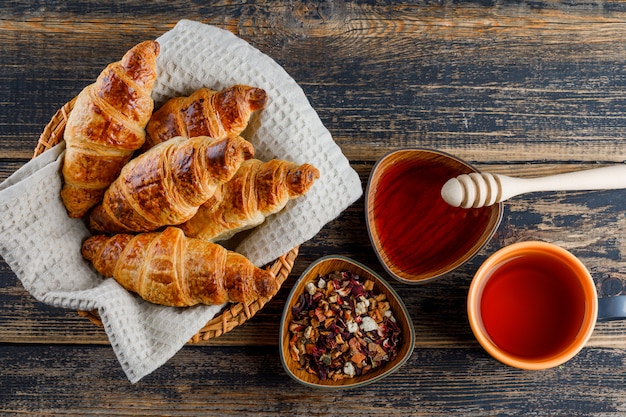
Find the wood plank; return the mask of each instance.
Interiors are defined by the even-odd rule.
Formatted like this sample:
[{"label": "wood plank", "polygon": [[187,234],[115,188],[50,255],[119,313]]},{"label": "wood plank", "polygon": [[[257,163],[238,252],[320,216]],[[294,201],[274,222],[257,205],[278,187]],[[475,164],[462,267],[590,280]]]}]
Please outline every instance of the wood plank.
[{"label": "wood plank", "polygon": [[615,370],[621,368],[625,351],[617,349],[585,349],[576,357],[562,366],[544,371],[531,372],[518,370],[502,365],[477,349],[417,349],[404,367],[381,382],[357,389],[336,391],[312,390],[291,380],[281,367],[276,349],[272,347],[246,348],[186,347],[161,368],[134,385],[128,384],[110,348],[91,346],[0,346],[0,367],[3,371],[0,377],[0,410],[7,413],[106,415],[242,415],[331,415],[354,416],[381,414],[388,416],[425,415],[433,416],[460,415],[549,415],[558,416],[589,415],[618,416],[625,412],[622,389],[625,379],[624,373]]},{"label": "wood plank", "polygon": [[[478,7],[469,5],[454,8],[401,6],[391,8],[346,6],[327,11],[323,22],[313,19],[306,10],[285,11],[282,7],[270,8],[267,14],[254,15],[254,25],[260,29],[245,29],[253,9],[244,8],[239,21],[214,22],[244,37],[279,61],[306,88],[321,116],[349,156],[356,158],[362,145],[387,150],[392,146],[431,146],[450,151],[459,150],[466,156],[492,160],[537,160],[549,155],[558,160],[590,160],[593,156],[612,161],[626,149],[619,133],[623,129],[624,81],[618,72],[609,77],[602,69],[618,65],[624,54],[624,9],[614,4],[610,18],[592,7],[567,8],[567,13],[548,3],[539,14],[530,7]],[[34,115],[25,126],[8,122],[4,140],[7,154],[25,158],[30,147],[21,150],[21,141],[32,141],[53,112],[95,77],[105,64],[116,59],[140,37],[155,37],[170,28],[173,23],[154,23],[129,26],[78,15],[71,32],[66,18],[56,17],[53,10],[50,16],[2,22],[16,51],[26,47],[22,33],[28,33],[29,49],[35,59],[26,61],[7,56],[15,64],[13,77],[22,84],[19,90],[34,95],[31,106],[22,95],[19,100],[30,107]],[[295,32],[299,21],[304,40],[296,41],[292,32],[272,28],[278,16],[283,16],[279,23]],[[586,39],[584,43],[556,42],[569,36]],[[19,120],[18,107],[7,112],[7,120]],[[41,91],[54,92],[47,103],[41,103]],[[330,65],[325,53],[329,41],[334,51]],[[341,26],[353,21],[357,28]],[[214,16],[227,9],[216,7]],[[368,85],[371,79],[379,80],[374,87]],[[394,48],[381,47],[391,41]],[[46,35],[58,32],[57,39]],[[358,116],[367,112],[367,120]],[[569,146],[576,139],[577,147]]]}]

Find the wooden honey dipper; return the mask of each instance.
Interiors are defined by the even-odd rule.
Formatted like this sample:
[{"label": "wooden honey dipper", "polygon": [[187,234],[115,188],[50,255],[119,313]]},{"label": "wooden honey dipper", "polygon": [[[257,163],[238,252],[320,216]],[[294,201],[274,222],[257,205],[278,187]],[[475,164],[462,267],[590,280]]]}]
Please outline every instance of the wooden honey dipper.
[{"label": "wooden honey dipper", "polygon": [[447,181],[441,189],[441,196],[447,203],[455,207],[470,208],[478,208],[495,204],[524,193],[543,191],[601,190],[626,188],[626,164],[621,164],[605,167],[534,178],[516,178],[503,175],[487,173],[473,173],[460,175]]}]

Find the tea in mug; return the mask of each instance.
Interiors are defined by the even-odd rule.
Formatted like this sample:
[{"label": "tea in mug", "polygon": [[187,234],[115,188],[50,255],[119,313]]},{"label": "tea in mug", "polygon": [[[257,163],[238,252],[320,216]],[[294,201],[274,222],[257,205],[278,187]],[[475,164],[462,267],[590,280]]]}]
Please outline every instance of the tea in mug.
[{"label": "tea in mug", "polygon": [[483,289],[480,308],[484,328],[492,342],[508,354],[527,359],[539,360],[550,357],[562,351],[576,339],[585,317],[585,291],[575,271],[566,263],[557,257],[541,252],[529,252],[522,255],[505,260],[494,268]]}]

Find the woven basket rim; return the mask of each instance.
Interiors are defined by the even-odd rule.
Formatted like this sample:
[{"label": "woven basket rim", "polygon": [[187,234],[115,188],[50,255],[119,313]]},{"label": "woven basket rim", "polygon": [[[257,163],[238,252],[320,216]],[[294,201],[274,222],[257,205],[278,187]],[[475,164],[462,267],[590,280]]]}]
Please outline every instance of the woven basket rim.
[{"label": "woven basket rim", "polygon": [[[270,264],[268,268],[279,284],[275,292],[265,297],[260,297],[248,303],[228,303],[223,310],[212,319],[190,339],[188,343],[195,343],[216,338],[230,331],[243,324],[250,319],[260,310],[276,295],[291,272],[300,247],[296,246]],[[33,154],[34,158],[63,141],[63,133],[70,113],[76,100],[75,96],[57,111],[45,127],[38,141]],[[99,327],[103,326],[97,311],[77,311],[79,315],[85,317]]]}]

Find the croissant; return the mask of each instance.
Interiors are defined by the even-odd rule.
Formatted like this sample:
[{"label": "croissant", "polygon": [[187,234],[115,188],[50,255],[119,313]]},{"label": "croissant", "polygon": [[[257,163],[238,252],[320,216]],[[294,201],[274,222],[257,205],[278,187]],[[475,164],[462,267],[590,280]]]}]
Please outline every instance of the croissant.
[{"label": "croissant", "polygon": [[123,168],[119,176],[106,191],[102,202],[93,208],[89,216],[91,231],[109,233],[134,232],[143,232],[155,230],[163,226],[180,224],[193,217],[199,206],[211,197],[220,184],[229,180],[237,171],[244,160],[252,157],[254,153],[253,146],[239,135],[220,140],[206,137],[199,137],[190,139],[179,137],[163,143],[136,157]]},{"label": "croissant", "polygon": [[156,41],[145,41],[130,49],[120,61],[110,64],[104,69],[95,82],[81,91],[68,118],[64,133],[66,149],[62,171],[64,180],[61,196],[70,217],[82,217],[89,209],[100,201],[106,189],[118,175],[135,150],[140,149],[145,140],[145,127],[152,113],[154,105],[151,95],[156,78],[156,60],[161,48]]},{"label": "croissant", "polygon": [[147,137],[144,149],[147,149],[161,142],[177,136],[191,137],[200,136],[208,136],[216,138],[222,138],[233,135],[240,135],[246,128],[252,113],[263,108],[267,100],[267,94],[263,89],[242,85],[236,85],[218,92],[205,88],[201,88],[188,97],[178,97],[170,99],[152,115],[146,127]]},{"label": "croissant", "polygon": [[284,208],[288,201],[305,194],[319,176],[319,172],[314,166],[307,164],[300,165],[290,162],[276,159],[266,162],[255,159],[251,159],[244,162],[231,180],[221,185],[213,196],[199,208],[197,213],[189,220],[181,225],[185,235],[211,241],[216,241],[230,238],[236,233],[256,226],[264,221],[267,216],[278,212]]},{"label": "croissant", "polygon": [[82,244],[82,257],[92,262],[96,270],[106,277],[111,277],[128,290],[136,293],[145,300],[156,304],[179,307],[192,306],[198,304],[221,304],[227,302],[250,302],[257,298],[270,296],[278,290],[279,284],[270,272],[256,267],[245,256],[228,250],[217,244],[197,239],[187,238],[179,228],[169,227],[161,232],[144,233],[136,235],[119,234],[109,237],[102,235],[91,236]]}]

